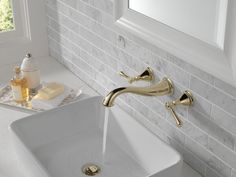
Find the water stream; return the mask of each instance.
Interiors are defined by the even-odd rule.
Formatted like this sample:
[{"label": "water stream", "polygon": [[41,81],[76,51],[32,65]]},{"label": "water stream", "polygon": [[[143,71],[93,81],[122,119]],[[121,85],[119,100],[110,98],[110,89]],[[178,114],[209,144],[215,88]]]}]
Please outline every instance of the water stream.
[{"label": "water stream", "polygon": [[105,113],[104,122],[103,133],[103,137],[102,152],[103,164],[105,161],[106,150],[107,142],[107,136],[108,122],[109,112],[109,108],[105,108]]}]

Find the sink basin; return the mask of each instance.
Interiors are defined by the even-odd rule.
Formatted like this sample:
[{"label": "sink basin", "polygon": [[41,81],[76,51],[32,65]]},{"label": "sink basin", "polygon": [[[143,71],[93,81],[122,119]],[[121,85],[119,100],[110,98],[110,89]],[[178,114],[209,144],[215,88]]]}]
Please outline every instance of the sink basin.
[{"label": "sink basin", "polygon": [[123,111],[117,106],[109,109],[106,150],[103,156],[103,132],[105,112],[105,108],[102,104],[102,97],[97,96],[82,100],[63,107],[30,116],[14,122],[10,125],[10,129],[13,135],[15,144],[21,161],[34,177],[87,177],[82,171],[83,166],[89,163],[96,164],[101,169],[96,176],[103,177],[181,177],[182,165],[182,158],[179,153],[166,144],[140,124],[132,117]]}]

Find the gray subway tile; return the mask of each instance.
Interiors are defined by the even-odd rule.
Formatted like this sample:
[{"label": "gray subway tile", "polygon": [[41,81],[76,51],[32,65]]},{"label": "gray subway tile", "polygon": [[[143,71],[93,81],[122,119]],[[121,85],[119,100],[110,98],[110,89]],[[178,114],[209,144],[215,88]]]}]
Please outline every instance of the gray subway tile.
[{"label": "gray subway tile", "polygon": [[110,0],[80,0],[83,2],[95,7],[95,8],[99,8],[98,9],[103,11],[111,15],[112,15],[113,11],[113,2]]},{"label": "gray subway tile", "polygon": [[168,53],[167,54],[167,58],[166,56],[167,60],[168,60],[173,63],[177,65],[186,71],[199,78],[200,78],[210,84],[213,84],[214,82],[214,78],[213,76],[190,64],[172,55]]},{"label": "gray subway tile", "polygon": [[199,173],[203,176],[205,176],[206,166],[206,164],[190,152],[187,150],[185,150],[185,152],[183,156],[184,157],[184,161],[197,171]]},{"label": "gray subway tile", "polygon": [[160,120],[157,125],[159,127],[164,131],[168,134],[167,135],[173,139],[180,144],[184,145],[185,139],[185,135],[179,130],[178,129],[176,126],[171,124],[165,120]]},{"label": "gray subway tile", "polygon": [[205,115],[207,116],[205,117],[209,117],[211,116],[212,104],[208,101],[194,92],[192,92],[194,98],[194,102],[192,107],[196,110],[200,112]]},{"label": "gray subway tile", "polygon": [[166,110],[164,105],[154,97],[148,97],[142,96],[138,96],[138,97],[140,101],[141,102],[146,105],[152,110],[156,113],[162,116],[163,117],[165,117],[165,114]]},{"label": "gray subway tile", "polygon": [[198,128],[193,125],[188,121],[187,120],[183,122],[183,127],[182,125],[181,129],[185,134],[193,139],[203,146],[207,147],[208,145],[208,135]]},{"label": "gray subway tile", "polygon": [[215,123],[216,121],[216,124],[228,131],[235,135],[236,135],[236,117],[235,117],[231,115],[230,115],[224,111],[220,108],[216,106],[213,106],[212,111],[212,116],[214,120]]},{"label": "gray subway tile", "polygon": [[228,94],[236,98],[236,87],[230,85],[219,79],[215,78],[215,86]]},{"label": "gray subway tile", "polygon": [[91,4],[97,8],[111,15],[113,15],[113,1],[109,0],[90,0],[92,1]]},{"label": "gray subway tile", "polygon": [[105,27],[100,23],[89,18],[84,15],[73,9],[69,9],[70,13],[70,17],[76,22],[78,23],[84,27],[88,28],[88,30],[92,31],[103,38],[114,43],[116,43],[117,40],[116,33],[109,29]]},{"label": "gray subway tile", "polygon": [[190,121],[197,126],[202,130],[206,132],[211,136],[215,138],[227,146],[232,149],[234,148],[234,140],[235,142],[233,135],[229,133],[223,129],[221,128],[211,120],[207,118],[201,114],[197,111],[193,109],[192,109],[190,110],[189,111],[189,121]]},{"label": "gray subway tile", "polygon": [[220,174],[225,177],[230,177],[231,175],[231,168],[220,160],[214,155],[211,154],[208,150],[201,146],[200,145],[189,138],[186,138],[185,144],[186,148],[196,156],[203,161],[210,167],[216,171]]},{"label": "gray subway tile", "polygon": [[226,110],[228,112],[236,116],[236,111],[235,107],[236,103],[236,99],[229,96],[212,86],[207,84],[192,76],[191,78],[190,87],[193,91],[197,92],[197,93],[205,98],[210,101]]},{"label": "gray subway tile", "polygon": [[60,1],[73,8],[76,7],[77,4],[77,0],[60,0]]},{"label": "gray subway tile", "polygon": [[193,140],[190,138],[186,137],[185,140],[185,148],[189,151],[191,152],[197,157],[201,160],[205,162],[206,163],[207,163],[209,158],[210,154],[206,149],[198,144]]},{"label": "gray subway tile", "polygon": [[184,152],[185,152],[184,147],[183,145],[178,142],[174,139],[168,136],[166,138],[166,142],[172,147],[176,150],[183,156]]},{"label": "gray subway tile", "polygon": [[214,170],[212,170],[212,169],[208,167],[206,170],[206,177],[223,177],[221,175]]},{"label": "gray subway tile", "polygon": [[71,8],[77,7],[74,9],[76,9],[80,12],[86,15],[94,20],[100,22],[101,24],[102,20],[102,13],[98,10],[86,4],[81,1],[76,0],[78,1],[77,2],[75,6]]},{"label": "gray subway tile", "polygon": [[209,166],[211,168],[218,172],[221,176],[226,177],[230,177],[231,175],[231,167],[230,167],[226,164],[224,163],[215,156],[212,155],[212,157],[211,155],[207,163]]},{"label": "gray subway tile", "polygon": [[211,138],[209,138],[209,142],[208,149],[220,158],[222,158],[220,159],[231,166],[231,167],[236,168],[236,153],[224,146],[215,140]]}]

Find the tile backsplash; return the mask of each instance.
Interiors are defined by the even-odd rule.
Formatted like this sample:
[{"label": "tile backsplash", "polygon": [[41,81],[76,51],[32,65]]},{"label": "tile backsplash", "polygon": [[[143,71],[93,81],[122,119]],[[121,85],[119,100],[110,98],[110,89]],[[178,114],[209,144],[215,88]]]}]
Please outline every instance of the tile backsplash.
[{"label": "tile backsplash", "polygon": [[[171,78],[175,85],[175,92],[173,96],[155,97],[147,97],[129,94],[120,96],[116,102],[120,106],[158,136],[177,150],[183,155],[184,161],[205,177],[236,177],[236,89],[235,88],[187,63],[167,52],[115,26],[113,16],[114,2],[111,0],[47,0],[48,36],[49,40],[50,54],[55,58],[62,63],[94,89],[98,91],[100,95],[105,95],[110,91],[115,88],[128,85],[126,80],[117,74],[121,70],[133,76],[139,74],[149,65],[155,72],[155,82],[158,82],[162,77],[167,76]],[[195,98],[194,106],[188,109],[182,107],[177,109],[178,114],[182,117],[184,124],[182,128],[177,128],[173,119],[164,106],[165,102],[179,97],[185,89],[191,90]],[[134,85],[144,86],[150,83],[134,83]]]}]

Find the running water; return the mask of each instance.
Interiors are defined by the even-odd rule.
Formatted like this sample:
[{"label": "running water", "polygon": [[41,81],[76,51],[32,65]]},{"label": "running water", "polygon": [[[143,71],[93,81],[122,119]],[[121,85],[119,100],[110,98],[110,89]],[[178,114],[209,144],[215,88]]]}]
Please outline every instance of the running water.
[{"label": "running water", "polygon": [[103,133],[103,137],[102,152],[102,159],[104,164],[106,151],[107,140],[107,136],[108,122],[109,112],[109,108],[105,108],[105,113],[104,122]]}]

